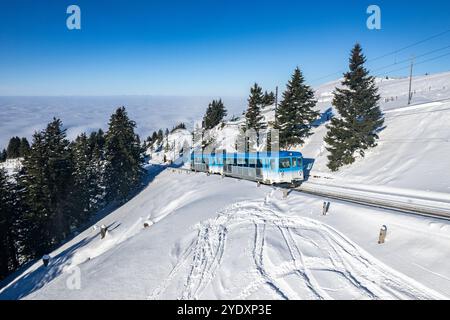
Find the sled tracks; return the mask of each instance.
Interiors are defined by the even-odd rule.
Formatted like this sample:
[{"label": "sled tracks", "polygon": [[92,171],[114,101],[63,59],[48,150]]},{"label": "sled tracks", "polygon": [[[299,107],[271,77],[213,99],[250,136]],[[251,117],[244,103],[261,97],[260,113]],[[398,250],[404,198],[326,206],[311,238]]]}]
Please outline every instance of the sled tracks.
[{"label": "sled tracks", "polygon": [[[250,263],[246,268],[246,276],[228,282],[230,287],[222,291],[221,299],[241,299],[252,298],[253,294],[263,291],[267,297],[275,297],[281,299],[439,299],[446,298],[412,279],[392,269],[376,259],[331,227],[313,219],[282,214],[275,205],[267,202],[248,201],[235,204],[220,212],[216,218],[205,221],[197,226],[197,236],[180,256],[177,263],[168,276],[148,299],[156,299],[164,297],[183,299],[192,299],[211,298],[203,295],[206,289],[214,285],[213,281],[222,268],[227,269],[230,278],[240,273],[233,269],[233,260],[247,259]],[[236,255],[226,254],[228,241],[239,241],[243,251]],[[168,291],[168,286],[181,288],[173,297],[173,291]],[[281,244],[274,249],[273,245],[274,241]],[[182,285],[175,285],[176,281],[183,281]],[[229,237],[238,232],[239,237]],[[242,234],[246,235],[246,239],[240,238]],[[253,233],[246,231],[254,229]],[[247,248],[243,243],[249,243]],[[278,255],[279,250],[284,254]],[[252,241],[248,242],[249,236]]]}]

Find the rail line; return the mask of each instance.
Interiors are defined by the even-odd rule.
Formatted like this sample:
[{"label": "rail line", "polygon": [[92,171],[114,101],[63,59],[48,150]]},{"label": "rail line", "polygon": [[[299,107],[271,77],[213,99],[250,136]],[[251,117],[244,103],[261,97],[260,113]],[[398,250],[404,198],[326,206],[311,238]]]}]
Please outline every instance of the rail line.
[{"label": "rail line", "polygon": [[[441,219],[450,220],[450,203],[442,202],[441,201],[413,199],[403,196],[394,196],[398,199],[389,199],[389,196],[382,194],[377,194],[376,192],[358,191],[359,194],[346,194],[344,190],[338,187],[331,187],[333,190],[329,190],[330,187],[323,185],[322,189],[311,183],[305,183],[298,187],[293,189],[294,191],[317,196],[361,205],[369,207],[393,211],[410,214],[423,216]],[[419,203],[414,202],[414,200],[418,201]],[[425,204],[419,202],[425,202]]]},{"label": "rail line", "polygon": [[[289,185],[276,185],[278,187],[327,199],[331,199],[364,206],[374,208],[427,217],[442,219],[450,221],[450,202],[446,202],[427,199],[416,199],[410,197],[386,194],[363,190],[354,190],[351,194],[344,188],[322,184],[317,184],[309,182],[305,182],[298,186],[294,187]],[[196,173],[190,169],[180,168],[170,168],[175,171],[177,170],[189,173]],[[227,176],[233,179],[234,177]]]}]

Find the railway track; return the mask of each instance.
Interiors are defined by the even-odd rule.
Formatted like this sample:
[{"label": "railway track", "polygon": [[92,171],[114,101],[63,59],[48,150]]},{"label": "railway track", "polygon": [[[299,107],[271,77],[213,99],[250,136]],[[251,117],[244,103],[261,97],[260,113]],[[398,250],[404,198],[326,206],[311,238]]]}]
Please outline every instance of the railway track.
[{"label": "railway track", "polygon": [[[297,192],[312,195],[326,199],[331,199],[369,207],[404,213],[441,219],[450,220],[450,202],[439,201],[428,199],[418,199],[405,196],[393,195],[361,190],[344,188],[322,184],[318,184],[309,182],[306,182],[299,186],[295,187],[287,185],[277,185],[279,187],[291,190]],[[176,170],[188,173],[195,173],[189,169],[179,168],[170,169],[176,171]]]},{"label": "railway track", "polygon": [[309,194],[329,199],[332,199],[361,205],[365,206],[404,213],[430,217],[448,220],[450,220],[450,203],[432,200],[415,199],[404,196],[395,196],[366,191],[363,190],[351,193],[347,192],[345,188],[333,187],[310,183],[305,183],[298,187],[292,189],[298,192]]}]

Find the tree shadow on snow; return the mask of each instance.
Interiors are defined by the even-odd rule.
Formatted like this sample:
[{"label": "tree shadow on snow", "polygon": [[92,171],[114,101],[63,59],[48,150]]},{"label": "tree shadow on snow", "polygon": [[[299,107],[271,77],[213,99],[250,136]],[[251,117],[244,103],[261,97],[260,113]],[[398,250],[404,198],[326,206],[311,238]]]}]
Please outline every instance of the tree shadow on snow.
[{"label": "tree shadow on snow", "polygon": [[[80,241],[72,245],[54,257],[52,256],[49,264],[46,268],[42,263],[37,260],[30,261],[16,271],[0,282],[0,288],[6,288],[0,294],[0,300],[15,300],[23,298],[38,290],[59,276],[64,272],[64,268],[66,264],[73,256],[76,251],[90,243],[91,241],[100,236],[100,231],[94,235],[88,236]],[[92,219],[57,246],[59,247],[72,240],[80,233],[90,228],[125,203],[120,204],[112,203],[97,213]],[[130,197],[127,201],[129,201],[141,192],[162,172],[168,167],[164,165],[152,165],[146,168],[146,174],[140,187]],[[110,231],[120,227],[121,223],[115,221],[106,227]],[[37,262],[42,264],[34,270],[26,271]],[[16,283],[11,283],[17,279]]]},{"label": "tree shadow on snow", "polygon": [[[50,282],[63,273],[64,273],[64,267],[76,251],[89,243],[99,235],[94,235],[96,236],[87,237],[66,249],[54,257],[51,257],[49,265],[46,268],[42,263],[37,269],[29,271],[29,272],[22,276],[14,283],[5,289],[0,295],[0,299],[7,300],[16,300],[27,296]],[[35,260],[33,263],[37,263]],[[16,277],[17,273],[15,273]]]}]

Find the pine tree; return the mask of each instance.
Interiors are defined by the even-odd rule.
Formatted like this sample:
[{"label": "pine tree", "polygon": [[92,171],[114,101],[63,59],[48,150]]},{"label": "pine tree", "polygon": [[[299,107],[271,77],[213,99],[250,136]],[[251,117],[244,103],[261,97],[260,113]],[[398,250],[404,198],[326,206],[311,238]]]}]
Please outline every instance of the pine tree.
[{"label": "pine tree", "polygon": [[11,260],[14,259],[13,255],[9,248],[11,240],[9,234],[9,233],[12,228],[11,221],[12,211],[11,200],[10,202],[11,193],[9,184],[6,173],[4,169],[0,168],[0,280],[7,276],[11,270]]},{"label": "pine tree", "polygon": [[16,136],[17,137],[12,137],[9,142],[7,149],[7,156],[9,159],[13,159],[21,157],[20,156],[20,148],[21,142],[20,138]]},{"label": "pine tree", "polygon": [[340,117],[333,118],[328,126],[328,132],[324,140],[328,144],[327,149],[330,153],[328,167],[333,171],[337,171],[341,166],[350,164],[354,162],[356,153],[364,157],[366,149],[376,146],[376,141],[378,137],[377,133],[383,125],[384,119],[379,107],[378,102],[380,98],[375,82],[375,78],[369,75],[368,71],[364,66],[366,59],[362,52],[361,46],[357,43],[352,50],[349,62],[349,72],[345,73],[342,83],[343,87],[342,89],[337,88],[334,93],[333,104],[339,113]]},{"label": "pine tree", "polygon": [[[260,88],[256,82],[250,90],[250,95],[248,99],[248,107],[244,114],[245,118],[245,125],[241,129],[236,142],[236,147],[241,151],[248,152],[259,147],[259,140],[260,130],[268,128],[267,127],[263,120],[264,118],[261,114],[261,109],[264,103],[264,98],[261,86]],[[248,130],[254,130],[256,137],[249,134]]]},{"label": "pine tree", "polygon": [[163,139],[164,136],[163,131],[162,129],[159,129],[157,135],[157,139],[158,143],[161,143]]},{"label": "pine tree", "polygon": [[92,164],[92,151],[90,147],[87,135],[84,133],[77,137],[71,148],[73,155],[74,169],[73,173],[74,179],[74,205],[76,208],[76,224],[80,225],[88,220],[89,216],[93,211],[91,205],[93,199],[96,195],[96,186],[95,173]]},{"label": "pine tree", "polygon": [[6,149],[3,149],[0,153],[0,162],[5,162],[7,158],[7,153]]},{"label": "pine tree", "polygon": [[27,155],[30,150],[30,145],[28,141],[24,136],[22,139],[21,137],[19,151],[20,157],[25,157]]},{"label": "pine tree", "polygon": [[260,88],[256,82],[251,89],[250,95],[248,99],[248,106],[247,110],[245,114],[246,123],[245,125],[245,129],[254,129],[257,133],[260,129],[264,129],[266,126],[263,121],[263,117],[261,114],[261,110],[263,103],[263,96],[261,86]]},{"label": "pine tree", "polygon": [[311,124],[319,116],[318,112],[314,110],[316,103],[314,96],[314,91],[306,84],[303,76],[299,68],[297,67],[287,85],[282,100],[276,110],[276,115],[275,128],[279,130],[280,144],[282,148],[288,148],[296,145],[300,145],[304,143],[306,138],[311,135]]},{"label": "pine tree", "polygon": [[158,138],[158,135],[156,131],[154,131],[151,137],[152,144],[156,142]]},{"label": "pine tree", "polygon": [[264,95],[263,96],[263,107],[269,106],[274,104],[275,102],[275,95],[272,91],[270,92],[265,91]]},{"label": "pine tree", "polygon": [[214,100],[209,104],[204,117],[203,120],[203,127],[207,130],[211,129],[218,125],[225,118],[227,114],[227,111],[221,99],[217,100]]},{"label": "pine tree", "polygon": [[106,192],[108,200],[115,200],[121,202],[125,201],[133,190],[139,185],[142,176],[141,159],[141,152],[140,141],[134,131],[136,125],[134,121],[130,120],[124,107],[119,107],[111,117],[109,123],[109,128],[106,134],[105,147],[105,158],[106,162],[105,177]]},{"label": "pine tree", "polygon": [[73,219],[72,197],[73,193],[73,167],[69,142],[66,138],[66,132],[62,128],[61,120],[54,118],[44,131],[34,133],[32,147],[24,162],[24,185],[27,191],[26,197],[30,212],[28,218],[30,226],[30,237],[35,243],[31,255],[35,257],[44,254],[68,235]]},{"label": "pine tree", "polygon": [[25,224],[24,216],[27,211],[23,201],[23,193],[18,183],[20,174],[18,173],[8,177],[4,170],[0,168],[0,280],[10,273],[16,270],[28,258],[24,253],[23,246],[25,242],[27,227]]},{"label": "pine tree", "polygon": [[95,198],[91,198],[91,209],[93,212],[97,211],[101,209],[105,206],[106,202],[105,185],[105,157],[104,153],[105,141],[105,136],[103,131],[100,129],[96,132],[92,132],[89,137],[88,141],[91,154],[90,164],[91,168],[91,172],[93,181],[95,181],[94,186],[92,186],[92,194]]}]

